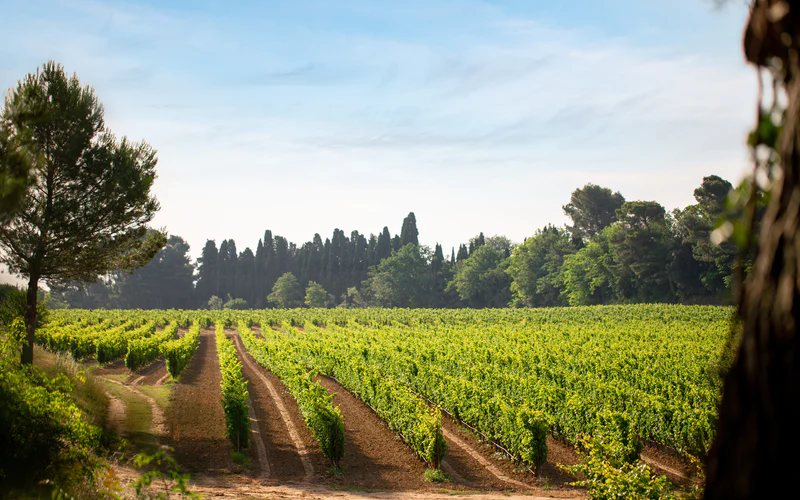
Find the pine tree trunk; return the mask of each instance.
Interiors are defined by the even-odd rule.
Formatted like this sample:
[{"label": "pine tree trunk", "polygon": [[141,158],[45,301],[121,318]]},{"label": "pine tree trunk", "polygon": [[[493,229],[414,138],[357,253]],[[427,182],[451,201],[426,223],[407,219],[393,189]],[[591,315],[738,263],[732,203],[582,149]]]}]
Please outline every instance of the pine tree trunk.
[{"label": "pine tree trunk", "polygon": [[800,420],[800,338],[797,334],[800,315],[800,70],[797,47],[800,31],[800,18],[797,3],[777,0],[757,0],[753,6],[745,37],[745,51],[749,60],[759,66],[765,66],[769,60],[781,59],[786,72],[779,84],[787,94],[785,117],[777,148],[780,157],[779,172],[771,191],[769,205],[763,219],[758,252],[751,274],[747,279],[738,305],[743,328],[741,343],[732,366],[725,379],[716,437],[710,453],[707,469],[706,498],[774,498],[795,496],[796,492],[793,476],[797,469]]},{"label": "pine tree trunk", "polygon": [[37,320],[38,285],[39,277],[35,274],[31,274],[28,285],[26,299],[26,311],[25,315],[26,333],[26,338],[22,348],[21,360],[22,364],[33,364],[33,347],[35,336],[35,331]]}]

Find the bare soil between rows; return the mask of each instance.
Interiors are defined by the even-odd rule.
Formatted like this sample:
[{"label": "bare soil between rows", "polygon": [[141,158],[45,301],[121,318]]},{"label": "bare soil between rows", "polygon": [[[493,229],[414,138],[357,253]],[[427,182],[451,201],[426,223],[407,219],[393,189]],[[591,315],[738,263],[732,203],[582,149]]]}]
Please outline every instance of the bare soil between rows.
[{"label": "bare soil between rows", "polygon": [[[448,453],[442,467],[450,478],[450,483],[429,484],[423,477],[426,466],[396,434],[367,405],[330,378],[318,377],[319,382],[333,394],[334,402],[342,412],[345,424],[345,454],[337,474],[308,429],[292,396],[276,376],[256,363],[246,351],[235,332],[226,332],[236,346],[248,386],[256,429],[247,452],[250,460],[244,464],[236,464],[232,457],[233,448],[226,435],[226,426],[221,404],[220,375],[215,338],[213,331],[202,331],[197,352],[172,388],[166,413],[166,435],[158,436],[159,443],[170,445],[180,466],[192,476],[191,487],[204,494],[236,497],[341,498],[372,497],[395,498],[440,498],[463,494],[478,498],[506,498],[517,495],[527,497],[582,497],[585,493],[565,486],[566,476],[559,476],[554,464],[538,478],[502,458],[470,432],[445,417],[442,428],[458,440],[448,439]],[[96,369],[100,376],[127,375],[125,385],[157,385],[167,373],[162,359],[132,374],[119,361]],[[267,464],[262,464],[254,438],[263,441]],[[549,443],[553,461],[566,458],[559,447],[554,454],[553,443]]]},{"label": "bare soil between rows", "polygon": [[[281,381],[270,372],[263,368],[245,351],[237,334],[233,332],[227,332],[234,341],[242,363],[242,372],[248,383],[248,389],[255,414],[260,435],[265,445],[270,474],[268,481],[272,483],[300,482],[305,479],[305,470],[299,449],[291,437],[289,426],[293,426],[308,451],[307,459],[310,461],[312,470],[318,475],[329,469],[331,465],[323,455],[307,428],[294,400]],[[276,389],[281,402],[288,412],[288,423],[282,416],[277,402],[261,379],[263,377]],[[257,463],[256,448],[251,443],[250,450],[251,459]]]},{"label": "bare soil between rows", "polygon": [[167,440],[169,445],[174,448],[174,456],[180,465],[190,473],[196,472],[229,474],[235,472],[241,472],[242,468],[234,463],[232,459],[233,448],[226,435],[226,424],[221,404],[220,373],[214,334],[208,330],[200,334],[200,344],[197,351],[180,376],[172,391],[166,417],[169,434]]}]

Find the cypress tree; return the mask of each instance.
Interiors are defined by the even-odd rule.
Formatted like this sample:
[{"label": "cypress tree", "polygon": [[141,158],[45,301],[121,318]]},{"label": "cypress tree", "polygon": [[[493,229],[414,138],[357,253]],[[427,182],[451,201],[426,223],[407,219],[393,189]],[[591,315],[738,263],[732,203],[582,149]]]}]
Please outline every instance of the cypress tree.
[{"label": "cypress tree", "polygon": [[384,226],[383,230],[378,237],[376,247],[376,254],[377,258],[375,264],[390,256],[392,252],[392,239],[388,227]]},{"label": "cypress tree", "polygon": [[214,240],[207,240],[202,252],[201,256],[198,260],[198,279],[195,290],[196,302],[199,306],[204,307],[212,295],[218,295],[219,291],[219,278],[218,257],[219,253]]},{"label": "cypress tree", "polygon": [[419,245],[418,236],[418,232],[415,214],[411,211],[403,221],[400,238],[400,247],[410,244]]},{"label": "cypress tree", "polygon": [[460,244],[458,252],[456,258],[457,262],[460,262],[468,258],[469,254],[467,247],[463,244]]}]

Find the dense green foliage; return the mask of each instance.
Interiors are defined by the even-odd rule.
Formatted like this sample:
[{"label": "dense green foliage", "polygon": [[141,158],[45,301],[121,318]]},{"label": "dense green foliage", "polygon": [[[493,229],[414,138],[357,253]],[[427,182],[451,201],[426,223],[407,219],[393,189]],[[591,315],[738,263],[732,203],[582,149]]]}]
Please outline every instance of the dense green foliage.
[{"label": "dense green foliage", "polygon": [[337,466],[344,453],[344,425],[340,411],[332,402],[332,396],[318,382],[314,381],[315,373],[306,369],[286,346],[275,342],[279,337],[267,335],[267,340],[258,338],[244,321],[239,321],[238,330],[246,349],[260,365],[270,370],[281,379],[297,402],[304,419],[312,433],[319,443],[324,454]]},{"label": "dense green foliage", "polygon": [[316,308],[322,308],[326,306],[328,302],[328,295],[325,289],[319,284],[311,280],[306,287],[304,303],[307,307]]},{"label": "dense green foliage", "polygon": [[276,281],[271,292],[268,297],[269,302],[279,308],[290,308],[299,307],[303,302],[303,292],[302,288],[294,274],[287,272],[280,276]]},{"label": "dense green foliage", "polygon": [[215,336],[220,367],[221,379],[222,405],[226,420],[228,437],[237,451],[248,447],[250,424],[248,410],[248,397],[247,382],[242,373],[235,346],[226,336],[224,332],[224,323],[217,322]]},{"label": "dense green foliage", "polygon": [[125,357],[125,364],[127,368],[133,371],[152,362],[158,357],[161,352],[161,346],[175,338],[180,324],[176,321],[172,321],[161,331],[147,337],[133,339],[128,342],[128,348]]},{"label": "dense green foliage", "polygon": [[187,365],[199,346],[200,342],[200,322],[195,322],[190,327],[186,334],[180,338],[171,340],[161,344],[160,349],[164,357],[167,369],[172,378],[176,379]]},{"label": "dense green foliage", "polygon": [[37,367],[21,365],[19,357],[20,344],[15,338],[24,336],[25,326],[21,319],[16,319],[9,327],[0,332],[0,496],[5,496],[11,487],[29,488],[35,486],[38,481],[46,479],[66,493],[72,490],[71,484],[77,480],[93,482],[98,471],[97,460],[93,453],[100,443],[100,429],[91,424],[72,396],[73,386],[77,382],[63,374],[52,377],[48,376]]},{"label": "dense green foliage", "polygon": [[369,279],[364,282],[364,293],[370,303],[380,306],[389,307],[424,307],[430,305],[432,290],[432,277],[429,271],[428,256],[424,248],[408,243],[369,271]]},{"label": "dense green foliage", "polygon": [[[39,280],[55,283],[70,279],[91,280],[113,269],[133,269],[148,262],[164,243],[164,235],[155,231],[148,232],[146,226],[160,206],[150,192],[155,178],[156,153],[149,145],[115,138],[105,125],[102,108],[91,87],[83,86],[75,75],[69,77],[60,65],[49,61],[34,74],[29,74],[8,92],[1,119],[4,133],[25,138],[25,147],[32,157],[30,186],[21,198],[19,212],[0,225],[0,260],[11,271],[28,279],[26,335],[22,358],[25,363],[32,362]],[[35,113],[16,113],[17,105],[22,102],[33,109]]]},{"label": "dense green foliage", "polygon": [[154,290],[147,304],[162,307],[220,307],[218,297],[227,297],[226,308],[252,308],[266,305],[277,308],[342,306],[423,307],[544,307],[568,305],[669,302],[719,304],[730,302],[735,244],[720,238],[710,241],[716,225],[730,214],[730,183],[716,176],[707,176],[694,192],[697,203],[669,213],[655,201],[625,201],[619,193],[591,184],[575,190],[565,210],[573,224],[565,227],[544,226],[516,247],[503,236],[485,237],[482,233],[451,251],[448,259],[439,243],[432,249],[418,244],[416,219],[411,213],[403,222],[402,234],[392,237],[387,228],[369,239],[354,231],[349,238],[339,228],[324,242],[318,235],[300,247],[267,230],[254,253],[249,248],[238,254],[234,240],[224,240],[218,249],[214,241],[207,242],[198,261],[197,287],[191,285],[192,266],[185,254],[189,250],[177,236],[148,266],[130,276],[118,272],[100,283],[54,287],[54,296],[76,307],[130,307],[146,303],[131,296],[131,290]]},{"label": "dense green foliage", "polygon": [[[335,463],[342,450],[341,417],[326,390],[313,380],[317,373],[331,376],[373,408],[421,458],[436,467],[445,452],[439,410],[449,413],[529,467],[538,467],[546,458],[546,436],[548,432],[577,444],[583,435],[604,436],[605,448],[623,450],[626,461],[635,464],[642,442],[651,442],[700,457],[705,456],[714,433],[719,392],[718,370],[722,350],[730,330],[731,308],[706,306],[635,305],[569,308],[460,310],[432,309],[308,309],[244,311],[100,311],[56,310],[41,339],[70,350],[85,344],[93,347],[99,338],[157,318],[175,323],[212,317],[218,324],[236,324],[246,349],[258,363],[279,375],[297,401],[306,421],[326,453]],[[640,481],[626,473],[640,474],[625,467],[625,480]],[[250,324],[261,324],[261,336],[252,332]]]},{"label": "dense green foliage", "polygon": [[591,498],[601,500],[608,500],[624,498],[649,499],[656,500],[670,498],[671,484],[665,476],[656,476],[647,465],[637,459],[626,456],[624,448],[617,440],[603,435],[593,438],[588,436],[579,436],[579,448],[586,461],[573,466],[563,467],[567,472],[583,478],[572,484],[586,488]]},{"label": "dense green foliage", "polygon": [[96,358],[99,363],[106,363],[117,359],[128,353],[130,342],[144,338],[154,333],[157,327],[157,321],[148,321],[142,325],[131,329],[126,328],[135,324],[135,322],[130,324],[126,323],[119,327],[105,331],[102,336],[98,337],[95,344],[95,354]]},{"label": "dense green foliage", "polygon": [[438,409],[431,410],[423,400],[407,387],[390,377],[377,366],[371,363],[365,351],[347,342],[345,338],[331,338],[326,336],[327,330],[306,324],[307,331],[301,332],[285,322],[282,326],[284,335],[272,331],[264,332],[267,342],[283,352],[291,353],[319,371],[336,378],[343,386],[360,397],[363,401],[373,408],[380,417],[385,420],[391,429],[399,433],[412,450],[434,468],[438,468],[447,448],[441,430],[441,415]]},{"label": "dense green foliage", "polygon": [[510,241],[503,237],[494,237],[487,239],[482,239],[482,243],[470,254],[455,265],[454,273],[448,288],[455,291],[463,303],[471,307],[502,307],[507,306],[511,298],[509,287],[510,278],[507,270],[512,246]]}]

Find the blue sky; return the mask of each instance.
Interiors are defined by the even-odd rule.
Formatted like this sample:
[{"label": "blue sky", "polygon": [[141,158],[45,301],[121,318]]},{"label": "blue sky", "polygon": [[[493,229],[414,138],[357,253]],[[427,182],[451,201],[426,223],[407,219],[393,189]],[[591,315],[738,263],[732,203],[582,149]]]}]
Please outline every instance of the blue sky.
[{"label": "blue sky", "polygon": [[206,239],[236,238],[238,247],[253,246],[266,227],[299,243],[318,232],[327,237],[335,227],[375,234],[387,223],[394,233],[408,211],[416,212],[422,243],[452,246],[478,233],[503,234],[518,242],[546,224],[567,222],[561,210],[573,189],[591,181],[620,191],[629,199],[657,200],[670,209],[692,203],[692,192],[704,175],[715,173],[735,182],[746,169],[748,155],[742,143],[753,116],[756,76],[742,61],[740,35],[746,13],[745,1],[729,0],[721,9],[711,0],[570,1],[329,1],[177,2],[0,0],[5,23],[0,34],[0,87],[6,89],[48,59],[55,59],[96,89],[113,132],[150,143],[160,152],[156,193],[163,206],[154,223],[188,239],[196,256]]}]

